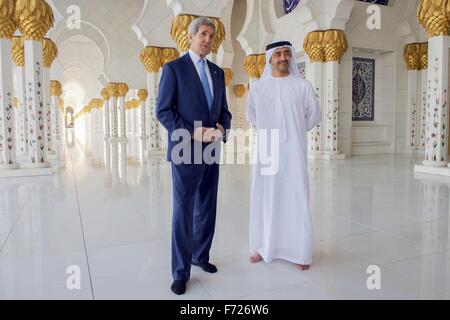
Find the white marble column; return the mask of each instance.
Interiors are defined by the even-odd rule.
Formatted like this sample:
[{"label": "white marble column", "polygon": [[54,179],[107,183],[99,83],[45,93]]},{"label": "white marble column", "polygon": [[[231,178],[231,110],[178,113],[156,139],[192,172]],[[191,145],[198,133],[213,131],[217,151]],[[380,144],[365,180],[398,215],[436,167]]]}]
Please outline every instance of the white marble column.
[{"label": "white marble column", "polygon": [[111,141],[117,141],[119,136],[118,131],[118,114],[117,101],[119,94],[118,88],[119,84],[117,83],[110,83],[107,88],[108,92],[110,96],[110,100],[109,104],[110,110],[110,119]]},{"label": "white marble column", "polygon": [[99,122],[99,110],[94,103],[94,107],[92,109],[93,128],[93,131],[96,136],[100,131]]},{"label": "white marble column", "polygon": [[104,146],[103,151],[104,149],[104,156],[103,154],[105,167],[107,170],[107,174],[109,173],[110,175],[111,163],[111,145],[109,141],[104,141]]},{"label": "white marble column", "polygon": [[119,121],[120,125],[120,127],[119,140],[124,141],[128,140],[127,135],[127,128],[125,102],[125,97],[129,90],[128,85],[124,83],[120,83],[119,86],[119,91],[118,106],[120,117]]},{"label": "white marble column", "polygon": [[418,95],[418,70],[408,70],[408,92],[407,121],[406,144],[404,152],[407,153],[414,153],[416,149],[418,140],[417,133],[417,119],[418,103],[417,99]]},{"label": "white marble column", "polygon": [[47,152],[45,132],[45,113],[43,97],[43,82],[42,45],[41,41],[25,40],[25,61],[26,87],[27,97],[26,95],[27,109],[29,146],[29,152],[30,162],[28,166],[31,167],[44,168],[49,166],[47,159]]},{"label": "white marble column", "polygon": [[50,85],[51,103],[51,111],[52,127],[51,125],[52,131],[52,139],[55,145],[55,146],[61,142],[61,112],[59,102],[59,97],[62,93],[61,84],[57,81],[51,81]]},{"label": "white marble column", "polygon": [[[250,161],[251,164],[253,160],[257,161],[256,160],[255,152],[257,151],[256,147],[257,139],[257,130],[256,125],[249,123],[248,131],[249,130],[250,131],[249,138],[248,152]],[[250,77],[249,82],[249,91],[251,90],[253,82],[257,81],[260,78],[254,78]]]},{"label": "white marble column", "polygon": [[404,56],[408,77],[408,93],[407,126],[406,139],[404,152],[409,154],[416,153],[424,153],[426,130],[427,94],[427,79],[428,51],[428,42],[412,43],[406,45],[404,49]]},{"label": "white marble column", "polygon": [[147,131],[147,125],[146,120],[147,122],[146,111],[146,103],[148,96],[148,91],[144,89],[142,89],[138,91],[138,97],[140,101],[140,107],[139,105],[140,115],[140,138],[142,139],[146,139],[148,138]]},{"label": "white marble column", "polygon": [[87,132],[86,136],[90,139],[92,132],[92,116],[91,109],[88,107],[86,107],[86,113],[84,117],[85,117],[85,122],[86,134]]},{"label": "white marble column", "polygon": [[90,103],[89,105],[89,112],[88,116],[89,122],[89,131],[95,136],[96,129],[95,127],[96,121],[95,116],[96,110]]},{"label": "white marble column", "polygon": [[160,77],[158,72],[154,73],[147,73],[147,85],[149,96],[147,101],[149,108],[148,116],[149,126],[149,153],[162,150],[162,138],[167,140],[167,131],[164,127],[160,126],[156,116],[156,107],[158,91]]},{"label": "white marble column", "polygon": [[[323,62],[313,62],[307,57],[306,68],[306,79],[311,82],[314,88],[320,107],[322,107],[322,101],[321,96],[322,92],[323,66]],[[323,125],[319,124],[308,133],[308,159],[320,159],[322,156],[322,141],[321,139],[322,135],[321,131]]]},{"label": "white marble column", "polygon": [[[228,142],[225,146],[226,158],[228,162],[229,157],[236,160],[237,164],[246,164],[246,155],[248,151],[246,129],[247,131],[247,124],[245,112],[247,86],[243,84],[237,84],[233,86],[233,99],[228,100],[229,104],[229,108],[233,115],[232,124],[233,131],[232,131]],[[235,105],[234,112],[231,110],[233,109],[232,104],[234,100]]]},{"label": "white marble column", "polygon": [[48,154],[55,154],[52,137],[52,119],[51,114],[52,116],[51,106],[50,83],[50,69],[43,67],[43,98],[44,104],[45,126],[45,132],[46,142]]},{"label": "white marble column", "polygon": [[119,142],[119,154],[120,152],[119,160],[120,180],[121,190],[121,194],[128,194],[129,190],[128,177],[128,156],[127,147],[129,142],[125,140]]},{"label": "white marble column", "polygon": [[138,121],[140,113],[140,102],[138,105],[133,107],[132,112],[132,124],[133,126],[132,131],[134,136],[137,136],[139,132],[140,133],[139,129],[139,125]]},{"label": "white marble column", "polygon": [[104,88],[101,92],[104,102],[103,114],[104,126],[104,138],[105,140],[109,140],[111,135],[110,126],[110,105],[109,101],[111,97],[110,96],[106,88]]},{"label": "white marble column", "polygon": [[61,134],[60,127],[60,120],[61,122],[59,103],[59,97],[57,96],[51,96],[52,102],[51,108],[52,114],[51,113],[52,121],[52,139],[54,143],[55,149],[56,151],[57,147],[56,147],[61,141],[61,137],[60,132]]},{"label": "white marble column", "polygon": [[[94,106],[94,124],[96,136],[100,133],[102,133],[103,132],[101,124],[101,120],[102,114],[101,116],[100,101],[98,100],[96,100]],[[102,103],[103,106],[103,100],[101,103]]]},{"label": "white marble column", "polygon": [[428,81],[428,70],[419,70],[420,92],[420,126],[419,130],[420,130],[418,150],[424,154],[425,150],[426,136],[426,126],[427,110],[428,98],[427,93],[428,95],[427,89]]},{"label": "white marble column", "polygon": [[50,69],[53,62],[56,59],[58,52],[56,44],[50,39],[45,38],[42,40],[43,46],[43,90],[44,94],[43,99],[44,99],[44,103],[46,130],[46,140],[48,153],[52,155],[56,153],[54,149],[54,143],[52,135],[53,130],[52,125],[54,122],[52,118],[51,96],[50,89]]},{"label": "white marble column", "polygon": [[16,129],[17,127],[17,150],[18,154],[24,157],[28,156],[28,137],[27,113],[25,99],[26,94],[25,89],[25,71],[24,66],[25,62],[24,51],[24,38],[17,36],[12,38],[13,58],[15,66],[14,70],[15,78],[15,92],[14,94],[18,101],[17,124]]},{"label": "white marble column", "polygon": [[348,47],[347,41],[344,31],[335,29],[323,31],[319,30],[308,33],[304,40],[304,47],[305,51],[308,55],[306,70],[307,74],[307,79],[311,81],[314,87],[319,100],[319,104],[322,105],[322,119],[321,128],[314,128],[309,135],[309,158],[320,157],[320,148],[323,148],[321,159],[331,160],[334,159],[345,159],[345,154],[341,154],[339,150],[339,64]]},{"label": "white marble column", "polygon": [[129,102],[125,100],[125,115],[127,132],[127,136],[131,134],[132,130],[131,122],[132,118],[132,115],[131,110],[129,107]]},{"label": "white marble column", "polygon": [[112,141],[110,142],[111,148],[111,178],[112,192],[113,196],[117,196],[119,194],[120,186],[120,177],[119,158],[120,154],[119,151],[119,142],[117,141]]},{"label": "white marble column", "polygon": [[103,134],[104,132],[104,103],[103,99],[99,99],[98,102],[98,122],[99,134]]},{"label": "white marble column", "polygon": [[[60,110],[58,111],[60,112],[59,117],[59,135],[61,142],[65,142],[66,140],[66,131],[65,118],[66,116],[65,105],[64,101],[62,97],[59,97],[58,101]],[[66,147],[66,143],[63,143],[64,148]]]},{"label": "white marble column", "polygon": [[338,145],[339,129],[339,61],[330,61],[325,63],[325,92],[324,96],[325,104],[325,148],[324,155],[325,159],[345,159],[345,155],[340,153]]},{"label": "white marble column", "polygon": [[125,108],[125,99],[123,96],[119,96],[118,101],[119,124],[119,140],[127,140],[127,131],[126,133],[127,127],[127,112]]},{"label": "white marble column", "polygon": [[127,118],[129,119],[128,122],[128,131],[132,137],[135,135],[137,126],[136,109],[134,106],[134,101],[130,101],[130,105],[127,111],[128,113],[128,114]]},{"label": "white marble column", "polygon": [[97,107],[96,103],[94,101],[91,115],[92,113],[93,128],[94,138],[97,136],[100,131],[100,127],[99,125],[100,119],[99,114],[99,110]]},{"label": "white marble column", "polygon": [[17,162],[16,155],[15,119],[14,117],[13,100],[12,53],[11,39],[6,38],[0,38],[0,153],[1,151],[0,166],[0,170],[15,169],[19,166]]},{"label": "white marble column", "polygon": [[18,100],[18,117],[17,121],[18,125],[17,129],[18,133],[18,150],[19,154],[24,155],[28,155],[28,132],[26,103],[25,94],[26,96],[25,87],[25,70],[23,66],[18,66],[15,68],[16,80],[16,91],[15,95]]},{"label": "white marble column", "polygon": [[111,130],[111,140],[113,140],[117,141],[119,136],[118,133],[118,114],[117,101],[117,97],[111,95],[110,102],[109,102],[111,114],[111,126],[110,124]]},{"label": "white marble column", "polygon": [[449,59],[448,54],[449,40],[449,36],[435,36],[428,39],[428,47],[428,96],[430,97],[428,103],[427,118],[426,139],[425,160],[423,163],[425,166],[440,167],[447,165],[448,151],[448,82],[448,65]]}]

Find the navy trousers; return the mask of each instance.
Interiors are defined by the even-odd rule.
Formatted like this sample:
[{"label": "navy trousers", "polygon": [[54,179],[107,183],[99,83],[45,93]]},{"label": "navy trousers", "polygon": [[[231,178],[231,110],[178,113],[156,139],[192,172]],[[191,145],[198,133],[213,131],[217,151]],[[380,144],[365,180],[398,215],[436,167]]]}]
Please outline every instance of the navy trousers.
[{"label": "navy trousers", "polygon": [[173,200],[172,237],[172,274],[174,280],[188,280],[190,276],[191,262],[203,264],[209,262],[209,254],[214,234],[215,228],[217,201],[217,196],[219,177],[219,164],[214,164],[210,165],[206,164],[182,164],[178,165],[172,164]]}]

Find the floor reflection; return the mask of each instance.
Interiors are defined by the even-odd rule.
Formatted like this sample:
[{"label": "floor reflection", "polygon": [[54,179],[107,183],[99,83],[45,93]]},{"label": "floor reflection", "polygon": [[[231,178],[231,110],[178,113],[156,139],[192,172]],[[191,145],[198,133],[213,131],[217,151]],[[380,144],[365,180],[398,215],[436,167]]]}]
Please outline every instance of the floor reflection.
[{"label": "floor reflection", "polygon": [[[412,176],[415,159],[388,155],[352,158],[337,162],[316,161],[309,164],[311,210],[314,227],[314,264],[310,273],[299,273],[288,264],[281,262],[256,267],[247,263],[249,203],[251,179],[249,165],[225,165],[221,167],[216,235],[210,258],[221,268],[220,278],[209,279],[193,270],[194,281],[187,299],[197,297],[196,292],[206,293],[209,297],[253,297],[249,293],[297,298],[300,291],[310,297],[371,299],[386,298],[450,298],[449,182],[433,180],[426,176]],[[75,297],[93,298],[139,296],[170,298],[170,239],[172,199],[171,170],[163,155],[149,155],[147,151],[148,141],[131,136],[128,141],[111,142],[102,138],[74,136],[73,130],[67,130],[66,167],[51,177],[0,179],[0,297]],[[77,263],[89,276],[84,280],[86,289],[76,295],[65,288],[66,267]],[[367,266],[377,264],[383,272],[383,291],[372,292],[365,287]],[[254,283],[261,283],[262,287],[256,290]],[[118,283],[116,288],[107,283]]]}]

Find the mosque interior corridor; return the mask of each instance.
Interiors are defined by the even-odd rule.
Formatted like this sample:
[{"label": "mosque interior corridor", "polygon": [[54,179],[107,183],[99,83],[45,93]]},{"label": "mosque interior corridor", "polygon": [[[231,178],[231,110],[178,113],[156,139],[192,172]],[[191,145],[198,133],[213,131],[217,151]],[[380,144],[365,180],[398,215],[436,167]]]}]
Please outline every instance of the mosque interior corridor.
[{"label": "mosque interior corridor", "polygon": [[[0,0],[0,300],[26,299],[285,300],[336,299],[450,299],[450,159],[448,93],[450,89],[450,0],[44,0]],[[219,270],[215,276],[193,266],[186,294],[178,297],[171,292],[172,169],[165,157],[169,146],[167,130],[158,120],[157,106],[165,66],[190,53],[189,26],[197,17],[209,17],[216,33],[207,59],[218,66],[216,74],[225,74],[220,81],[231,115],[231,137],[222,151],[224,162],[220,167],[216,225],[210,260]],[[310,270],[302,272],[295,265],[281,260],[250,264],[249,230],[252,180],[251,157],[255,127],[247,120],[249,90],[261,79],[266,63],[266,45],[283,40],[292,43],[294,70],[311,83],[310,97],[316,97],[322,115],[321,122],[305,135],[313,229],[313,262]],[[208,92],[206,73],[197,86]],[[215,97],[204,96],[212,114],[210,103]],[[371,274],[380,275],[372,283]]]},{"label": "mosque interior corridor", "polygon": [[[194,268],[186,299],[450,299],[450,287],[449,184],[412,176],[412,169],[417,159],[401,155],[377,155],[355,157],[330,164],[325,161],[311,164],[309,169],[311,185],[314,238],[314,262],[311,270],[303,273],[289,263],[280,261],[254,265],[249,263],[248,228],[250,170],[248,165],[225,165],[221,172],[216,234],[210,258],[220,269],[217,275],[206,274]],[[0,256],[0,299],[175,299],[168,286],[170,278],[171,178],[170,167],[163,157],[146,158],[140,138],[132,138],[126,143],[109,144],[95,138],[82,144],[70,128],[67,132],[66,165],[52,176],[0,180],[1,199]],[[367,269],[371,265],[381,266],[382,274],[382,291],[366,289]],[[67,267],[76,265],[81,269],[81,290],[67,290]]]}]

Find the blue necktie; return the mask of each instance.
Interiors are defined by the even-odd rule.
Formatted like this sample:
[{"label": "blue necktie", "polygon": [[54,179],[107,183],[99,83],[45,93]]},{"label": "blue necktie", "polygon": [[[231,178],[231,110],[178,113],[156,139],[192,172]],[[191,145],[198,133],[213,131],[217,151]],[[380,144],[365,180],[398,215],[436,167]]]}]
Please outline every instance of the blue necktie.
[{"label": "blue necktie", "polygon": [[213,99],[211,91],[206,72],[205,65],[205,61],[204,59],[200,59],[199,61],[201,70],[200,75],[201,81],[203,88],[207,101],[209,110],[211,110]]}]

